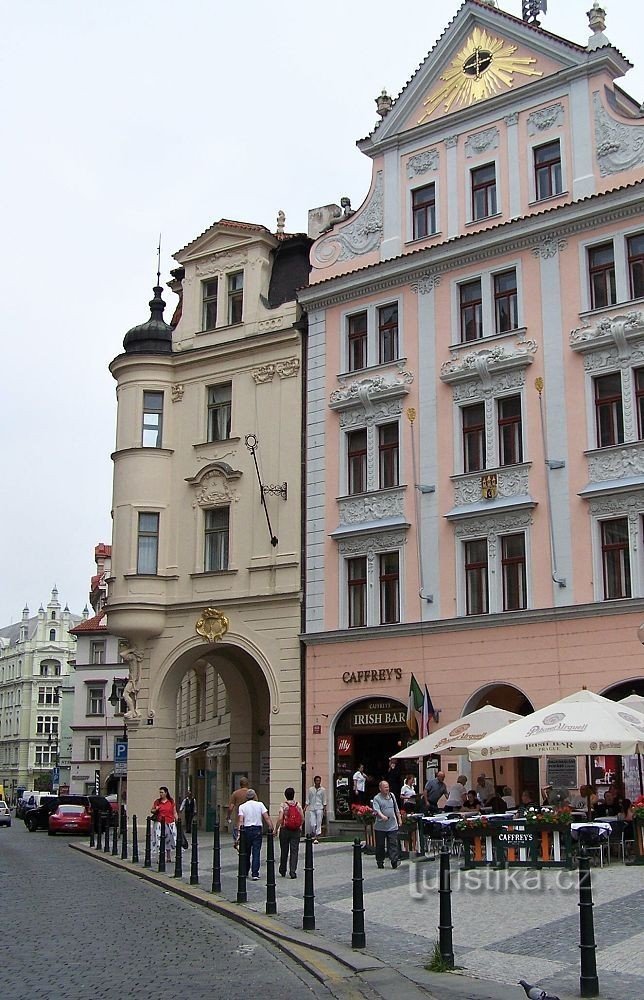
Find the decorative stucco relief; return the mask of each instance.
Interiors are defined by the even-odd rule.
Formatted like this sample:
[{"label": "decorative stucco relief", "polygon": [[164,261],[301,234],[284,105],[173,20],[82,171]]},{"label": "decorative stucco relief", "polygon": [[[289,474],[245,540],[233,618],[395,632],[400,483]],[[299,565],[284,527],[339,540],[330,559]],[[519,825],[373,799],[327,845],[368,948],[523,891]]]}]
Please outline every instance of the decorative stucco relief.
[{"label": "decorative stucco relief", "polygon": [[171,386],[171,393],[172,403],[182,401],[184,393],[184,386],[181,384],[176,384]]},{"label": "decorative stucco relief", "polygon": [[398,529],[394,531],[384,531],[379,533],[342,539],[338,544],[338,550],[342,555],[365,556],[372,560],[378,552],[379,553],[406,545],[407,533]]},{"label": "decorative stucco relief", "polygon": [[415,155],[409,158],[407,162],[407,175],[410,179],[417,175],[421,175],[431,171],[437,170],[439,165],[439,152],[435,148]]},{"label": "decorative stucco relief", "polygon": [[599,348],[615,349],[620,360],[627,361],[631,358],[633,351],[633,341],[638,341],[644,337],[644,314],[640,311],[633,311],[628,314],[605,318],[593,325],[588,323],[571,331],[569,338],[570,345],[573,350],[581,352],[595,351]]},{"label": "decorative stucco relief", "polygon": [[433,289],[439,286],[441,282],[441,275],[430,272],[426,272],[418,276],[410,285],[411,291],[415,294],[423,294],[431,293]]},{"label": "decorative stucco relief", "polygon": [[263,384],[272,381],[275,373],[275,363],[270,363],[261,366],[253,370],[251,374],[253,379],[256,384]]},{"label": "decorative stucco relief", "polygon": [[441,366],[441,379],[447,383],[478,377],[484,389],[490,389],[493,377],[496,373],[509,369],[526,366],[532,363],[533,357],[537,350],[537,343],[533,340],[517,341],[513,349],[503,346],[478,351],[463,355],[453,354],[452,358]]},{"label": "decorative stucco relief", "polygon": [[340,409],[361,403],[367,413],[373,411],[374,403],[381,397],[388,397],[405,394],[409,391],[408,386],[414,381],[414,375],[402,369],[397,375],[393,374],[359,379],[348,384],[346,376],[338,377],[342,388],[332,391],[330,398],[330,406],[334,409]]},{"label": "decorative stucco relief", "polygon": [[602,177],[644,165],[644,125],[639,123],[627,124],[615,120],[607,111],[602,104],[599,92],[593,92],[593,104],[596,150],[596,156]]},{"label": "decorative stucco relief", "polygon": [[465,151],[468,158],[478,155],[483,152],[498,148],[499,144],[499,132],[497,128],[493,127],[467,137],[464,144]]},{"label": "decorative stucco relief", "polygon": [[[524,496],[528,494],[528,468],[520,468],[512,471],[500,470],[496,473],[497,477],[497,496],[503,498],[518,496]],[[454,498],[456,506],[481,501],[481,477],[487,473],[483,471],[454,482]]]},{"label": "decorative stucco relief", "polygon": [[560,125],[563,121],[564,115],[564,107],[560,102],[547,107],[539,109],[528,115],[527,122],[528,135],[532,136],[541,131]]},{"label": "decorative stucco relief", "polygon": [[292,378],[298,374],[300,367],[300,363],[298,358],[291,358],[276,362],[275,366],[275,370],[280,379]]},{"label": "decorative stucco relief", "polygon": [[284,316],[279,316],[266,320],[261,320],[258,324],[258,329],[259,333],[280,329],[284,326]]},{"label": "decorative stucco relief", "polygon": [[222,253],[218,253],[216,257],[196,263],[195,272],[198,277],[205,277],[229,271],[234,267],[241,267],[246,264],[248,259],[246,254],[239,253],[238,251],[229,251]]},{"label": "decorative stucco relief", "polygon": [[467,518],[454,522],[454,531],[457,538],[487,537],[489,541],[495,541],[498,535],[526,528],[533,523],[532,515],[530,510],[522,510],[514,512],[500,511],[496,513],[487,512],[477,517]]},{"label": "decorative stucco relief", "polygon": [[377,519],[395,516],[402,516],[404,512],[404,490],[397,490],[382,494],[375,494],[340,500],[338,505],[341,524],[355,524]]},{"label": "decorative stucco relief", "polygon": [[519,120],[519,112],[514,112],[504,116],[504,123],[509,127],[517,125]]},{"label": "decorative stucco relief", "polygon": [[477,379],[473,378],[453,385],[453,399],[455,403],[474,401],[479,401],[515,389],[521,389],[525,383],[525,372],[522,368],[505,373],[493,379],[490,385],[486,387]]},{"label": "decorative stucco relief", "polygon": [[313,246],[311,257],[313,265],[319,268],[331,266],[337,262],[351,259],[368,253],[378,248],[382,240],[383,228],[383,171],[378,171],[372,193],[362,208],[351,217],[352,221],[345,225],[340,224],[329,234],[320,238],[319,242]]},{"label": "decorative stucco relief", "polygon": [[589,481],[594,482],[601,482],[616,479],[629,478],[644,475],[644,442],[637,442],[614,450],[602,451],[588,456],[588,465]]},{"label": "decorative stucco relief", "polygon": [[551,233],[543,237],[537,245],[532,248],[532,252],[534,256],[545,260],[556,256],[560,252],[567,248],[567,240]]},{"label": "decorative stucco relief", "polygon": [[240,496],[234,482],[243,476],[241,471],[232,469],[227,463],[218,462],[215,467],[198,475],[195,479],[186,480],[192,485],[196,487],[196,494],[193,507],[207,507],[238,502]]},{"label": "decorative stucco relief", "polygon": [[444,141],[447,148],[454,148],[458,145],[459,135],[455,133],[454,135],[446,136]]},{"label": "decorative stucco relief", "polygon": [[368,413],[362,405],[355,406],[340,413],[339,418],[340,429],[348,429],[354,427],[370,426],[376,422],[380,422],[387,418],[399,416],[403,408],[402,400],[393,400],[375,405]]}]

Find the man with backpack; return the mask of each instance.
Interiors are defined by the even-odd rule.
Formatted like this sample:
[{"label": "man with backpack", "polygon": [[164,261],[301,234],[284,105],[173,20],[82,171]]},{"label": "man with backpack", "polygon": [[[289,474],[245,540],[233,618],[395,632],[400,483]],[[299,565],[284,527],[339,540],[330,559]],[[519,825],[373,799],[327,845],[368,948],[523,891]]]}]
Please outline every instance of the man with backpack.
[{"label": "man with backpack", "polygon": [[313,834],[314,838],[314,843],[318,843],[317,838],[321,835],[322,825],[327,804],[327,796],[325,788],[321,785],[321,776],[317,775],[314,778],[314,784],[309,788],[307,796],[307,811],[308,815],[307,828],[307,832]]},{"label": "man with backpack", "polygon": [[279,875],[285,878],[288,864],[289,877],[293,879],[297,878],[297,870],[301,830],[304,820],[304,813],[300,804],[295,801],[295,791],[293,787],[287,787],[285,791],[285,800],[280,807],[275,829],[275,833],[279,834],[280,850]]}]

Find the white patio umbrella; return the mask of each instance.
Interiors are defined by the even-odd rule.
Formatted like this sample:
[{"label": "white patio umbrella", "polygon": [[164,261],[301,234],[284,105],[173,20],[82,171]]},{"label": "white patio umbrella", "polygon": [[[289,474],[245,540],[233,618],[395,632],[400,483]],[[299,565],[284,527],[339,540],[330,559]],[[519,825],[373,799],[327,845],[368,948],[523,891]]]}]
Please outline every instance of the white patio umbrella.
[{"label": "white patio umbrella", "polygon": [[530,756],[611,754],[622,755],[644,752],[644,716],[633,709],[584,689],[545,707],[481,739],[469,747],[470,760],[488,760]]},{"label": "white patio umbrella", "polygon": [[[644,697],[634,693],[619,700],[617,704],[623,705],[630,709],[636,710],[644,715]],[[641,754],[637,754],[638,771],[640,788],[640,793],[644,795],[644,778],[642,768]]]},{"label": "white patio umbrella", "polygon": [[521,720],[521,716],[513,712],[487,705],[439,729],[393,755],[393,759],[415,759],[434,754],[467,751],[473,742],[477,741],[516,720]]}]

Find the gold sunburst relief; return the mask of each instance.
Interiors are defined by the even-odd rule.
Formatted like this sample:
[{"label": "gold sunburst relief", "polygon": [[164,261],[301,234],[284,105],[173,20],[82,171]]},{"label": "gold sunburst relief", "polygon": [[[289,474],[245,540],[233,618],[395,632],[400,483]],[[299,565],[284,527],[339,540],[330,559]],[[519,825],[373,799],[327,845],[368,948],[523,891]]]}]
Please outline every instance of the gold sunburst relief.
[{"label": "gold sunburst relief", "polygon": [[510,44],[503,39],[489,35],[486,30],[476,27],[463,47],[440,77],[442,84],[424,100],[425,111],[417,123],[422,124],[443,101],[445,114],[455,107],[463,107],[492,96],[505,87],[513,87],[515,73],[527,76],[542,76],[542,72],[532,68],[536,62],[536,58],[515,56],[518,46]]}]

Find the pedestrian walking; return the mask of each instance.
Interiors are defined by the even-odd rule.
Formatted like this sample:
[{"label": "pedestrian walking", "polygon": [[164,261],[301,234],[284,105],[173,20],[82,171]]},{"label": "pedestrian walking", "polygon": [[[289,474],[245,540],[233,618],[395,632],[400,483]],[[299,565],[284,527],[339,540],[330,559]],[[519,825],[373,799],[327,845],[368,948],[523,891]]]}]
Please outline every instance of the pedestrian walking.
[{"label": "pedestrian walking", "polygon": [[385,854],[389,857],[392,869],[400,866],[398,830],[401,825],[401,818],[399,809],[395,799],[391,793],[387,781],[380,781],[379,786],[379,792],[374,798],[372,804],[376,817],[374,824],[376,861],[378,868],[384,868]]},{"label": "pedestrian walking", "polygon": [[176,822],[178,817],[175,803],[166,786],[159,786],[159,797],[152,803],[151,814],[154,821],[154,832],[155,842],[154,846],[160,850],[161,820],[165,820],[165,836],[166,862],[171,862],[171,851],[176,847]]},{"label": "pedestrian walking", "polygon": [[297,868],[299,856],[299,848],[302,826],[304,822],[304,812],[301,806],[295,799],[295,791],[293,787],[287,787],[285,791],[285,800],[280,806],[275,828],[275,834],[279,836],[280,852],[279,871],[280,877],[285,877],[288,869],[289,877],[294,880],[297,876]]},{"label": "pedestrian walking", "polygon": [[241,777],[239,780],[239,788],[233,791],[228,804],[227,811],[227,823],[232,825],[233,846],[237,851],[239,833],[238,810],[240,805],[246,802],[249,786],[249,781],[247,777]]},{"label": "pedestrian walking", "polygon": [[263,829],[264,823],[272,834],[274,831],[274,825],[266,807],[263,802],[257,800],[257,795],[254,789],[247,789],[247,800],[238,807],[239,834],[243,829],[245,837],[247,873],[251,872],[252,880],[259,880],[260,863]]},{"label": "pedestrian walking", "polygon": [[361,763],[356,771],[353,775],[353,791],[354,801],[359,804],[366,804],[366,789],[367,777],[363,763]]},{"label": "pedestrian walking", "polygon": [[196,800],[191,788],[187,793],[181,804],[179,811],[182,818],[182,845],[183,849],[187,849],[189,845],[186,835],[191,833],[193,821],[196,815]]},{"label": "pedestrian walking", "polygon": [[308,832],[312,834],[314,838],[314,843],[318,843],[318,838],[321,834],[324,817],[327,805],[327,796],[326,789],[322,786],[320,774],[314,777],[314,784],[308,789],[306,809],[308,816],[307,824],[308,828]]}]

